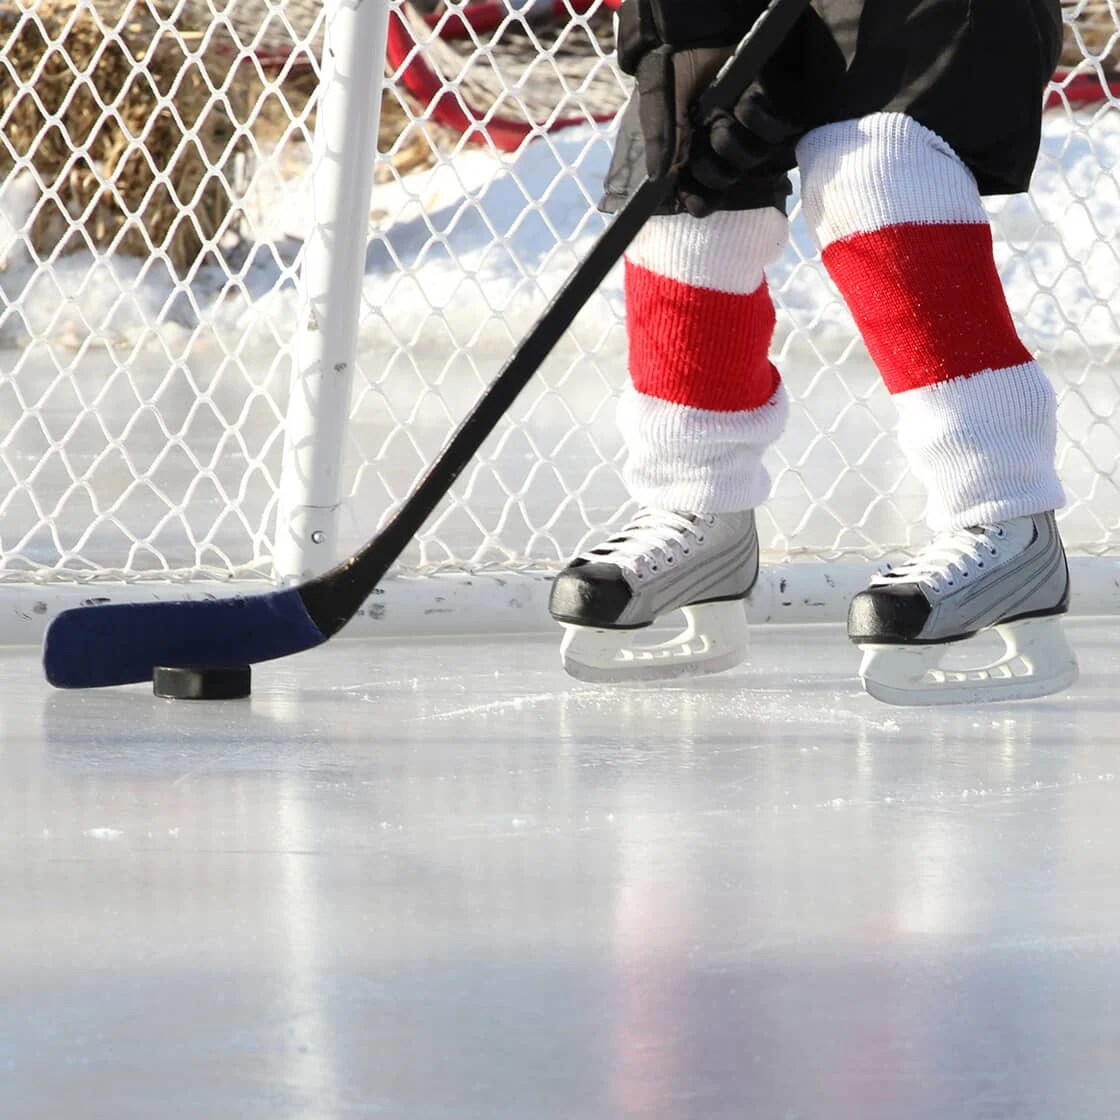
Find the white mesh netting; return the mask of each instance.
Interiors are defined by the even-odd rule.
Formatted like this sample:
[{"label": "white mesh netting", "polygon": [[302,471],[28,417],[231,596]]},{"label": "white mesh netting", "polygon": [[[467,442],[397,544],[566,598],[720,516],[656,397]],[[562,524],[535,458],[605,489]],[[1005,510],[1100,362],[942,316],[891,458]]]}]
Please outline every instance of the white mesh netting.
[{"label": "white mesh netting", "polygon": [[[268,578],[277,501],[300,251],[307,229],[307,174],[323,13],[312,3],[0,2],[0,580]],[[479,4],[469,28],[456,11],[395,8],[363,298],[360,356],[347,447],[342,549],[368,538],[404,495],[603,225],[594,205],[624,87],[610,59],[610,11],[562,0],[546,13]],[[1061,523],[1072,551],[1106,554],[1120,543],[1117,389],[1120,289],[1120,99],[1109,85],[1120,36],[1114,2],[1070,4],[1067,67],[1053,86],[1033,195],[992,202],[1000,265],[1023,336],[1060,389],[1061,467],[1071,500]],[[612,407],[625,376],[619,276],[605,285],[401,563],[407,569],[553,567],[619,515],[625,505]],[[776,491],[759,524],[770,556],[882,557],[921,538],[922,499],[893,442],[893,412],[847,316],[796,220],[792,245],[770,277],[780,314],[775,356],[794,400],[792,425],[770,463]]]}]

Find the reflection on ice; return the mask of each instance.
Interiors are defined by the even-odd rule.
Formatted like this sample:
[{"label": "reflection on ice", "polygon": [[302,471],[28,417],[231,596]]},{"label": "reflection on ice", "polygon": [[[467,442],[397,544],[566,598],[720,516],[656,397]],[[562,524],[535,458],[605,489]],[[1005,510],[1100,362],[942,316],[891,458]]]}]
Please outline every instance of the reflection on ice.
[{"label": "reflection on ice", "polygon": [[1112,1117],[1119,1085],[1112,994],[1118,978],[1115,717],[1111,686],[1120,662],[1109,622],[1074,621],[1068,628],[1086,671],[1068,694],[1019,704],[934,711],[889,709],[861,694],[855,674],[859,654],[836,628],[755,628],[750,666],[703,682],[621,690],[572,683],[558,666],[558,640],[341,642],[259,670],[251,700],[209,705],[158,701],[142,686],[88,694],[48,691],[28,650],[0,652],[0,870],[6,898],[0,934],[0,1112],[6,1119],[51,1116],[406,1116],[413,1120],[807,1117],[870,1118]]}]

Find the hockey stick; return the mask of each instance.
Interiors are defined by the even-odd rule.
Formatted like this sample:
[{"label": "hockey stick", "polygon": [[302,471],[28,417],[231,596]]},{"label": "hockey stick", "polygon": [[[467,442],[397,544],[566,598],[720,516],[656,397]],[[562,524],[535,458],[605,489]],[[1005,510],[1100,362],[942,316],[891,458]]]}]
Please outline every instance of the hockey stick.
[{"label": "hockey stick", "polygon": [[[671,190],[673,174],[657,180],[646,179],[605,230],[550,303],[388,524],[358,551],[332,569],[297,586],[252,595],[225,598],[84,606],[63,611],[47,625],[42,662],[48,682],[60,688],[85,688],[151,681],[156,666],[237,666],[280,658],[310,649],[335,635],[357,612],[438,505],[647,220]],[[733,105],[808,6],[809,0],[771,0],[697,104],[701,113]]]}]

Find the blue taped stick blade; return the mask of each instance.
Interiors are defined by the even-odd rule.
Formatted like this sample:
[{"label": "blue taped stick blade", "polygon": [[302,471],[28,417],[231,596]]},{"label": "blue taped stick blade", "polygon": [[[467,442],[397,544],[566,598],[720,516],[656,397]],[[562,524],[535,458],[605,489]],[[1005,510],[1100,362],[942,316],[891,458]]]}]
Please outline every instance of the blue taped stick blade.
[{"label": "blue taped stick blade", "polygon": [[90,688],[151,681],[155,666],[204,665],[218,667],[250,664],[292,655],[320,644],[326,638],[311,619],[297,590],[289,588],[256,595],[202,600],[177,600],[85,606],[63,611],[48,624],[44,640],[43,663],[47,681],[58,688]]}]

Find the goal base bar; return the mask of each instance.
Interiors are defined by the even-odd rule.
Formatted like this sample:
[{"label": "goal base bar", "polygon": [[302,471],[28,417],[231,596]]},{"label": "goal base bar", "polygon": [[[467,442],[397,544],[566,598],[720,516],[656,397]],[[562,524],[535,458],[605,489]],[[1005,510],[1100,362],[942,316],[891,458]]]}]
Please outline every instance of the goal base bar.
[{"label": "goal base bar", "polygon": [[[434,573],[389,575],[339,635],[344,638],[381,639],[429,638],[498,634],[559,634],[559,629],[547,612],[547,601],[555,568],[479,572],[443,571]],[[94,582],[82,583],[0,582],[0,645],[39,645],[49,621],[66,609],[92,604],[152,603],[183,600],[204,601],[278,591],[276,585],[263,581],[211,582]],[[865,587],[875,562],[803,560],[768,562],[764,555],[760,577],[748,604],[749,619],[754,625],[843,623],[850,598]],[[1120,556],[1074,556],[1069,559],[1072,584],[1071,612],[1078,615],[1120,615]]]}]

